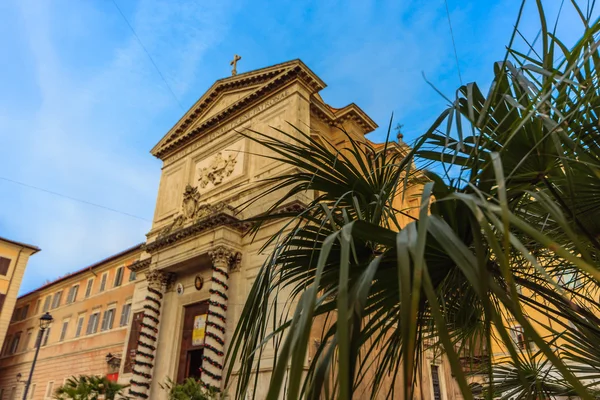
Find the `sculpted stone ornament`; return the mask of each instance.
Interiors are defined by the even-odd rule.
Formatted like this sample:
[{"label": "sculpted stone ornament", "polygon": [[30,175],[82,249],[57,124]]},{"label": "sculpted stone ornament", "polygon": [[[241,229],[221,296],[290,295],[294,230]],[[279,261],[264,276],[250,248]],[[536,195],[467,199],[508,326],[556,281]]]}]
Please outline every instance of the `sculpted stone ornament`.
[{"label": "sculpted stone ornament", "polygon": [[160,238],[182,227],[188,222],[197,220],[220,211],[227,207],[226,203],[221,202],[214,205],[210,205],[206,203],[200,203],[201,196],[197,188],[190,185],[187,185],[184,192],[181,211],[175,217],[172,223],[168,225],[160,231],[159,236]]},{"label": "sculpted stone ornament", "polygon": [[182,209],[182,214],[185,219],[190,219],[194,218],[197,211],[200,205],[200,200],[201,196],[196,187],[192,187],[191,185],[187,185],[184,192],[183,196]]},{"label": "sculpted stone ornament", "polygon": [[146,275],[146,279],[148,283],[148,286],[161,291],[165,291],[169,289],[175,279],[175,274],[170,272],[166,272],[157,270],[151,270]]},{"label": "sculpted stone ornament", "polygon": [[233,173],[237,160],[237,154],[229,154],[225,159],[221,152],[218,152],[208,167],[201,168],[199,171],[199,176],[198,180],[201,188],[205,188],[210,183],[216,186],[222,182],[224,178],[228,177]]}]

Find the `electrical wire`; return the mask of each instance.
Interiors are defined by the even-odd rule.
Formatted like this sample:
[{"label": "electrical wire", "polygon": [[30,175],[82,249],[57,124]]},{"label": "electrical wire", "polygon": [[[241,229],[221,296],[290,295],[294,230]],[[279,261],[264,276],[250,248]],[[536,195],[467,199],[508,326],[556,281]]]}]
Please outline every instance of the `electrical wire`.
[{"label": "electrical wire", "polygon": [[113,212],[117,213],[148,222],[153,222],[146,218],[118,210],[105,206],[85,200],[80,199],[76,198],[53,191],[45,189],[32,185],[28,184],[4,177],[0,176],[0,180],[3,180],[8,182],[26,187],[64,198],[74,201],[89,205]]},{"label": "electrical wire", "polygon": [[141,47],[147,55],[154,67],[165,84],[178,105],[184,112],[185,110],[182,105],[169,84],[168,83],[149,52],[143,44],[141,40],[128,20],[118,5],[115,0],[112,0],[113,3],[122,17],[125,21],[131,31]]},{"label": "electrical wire", "polygon": [[462,79],[458,56],[457,51],[457,49],[454,37],[450,14],[447,0],[445,0],[445,4],[448,22],[453,46],[458,75],[461,86],[463,85],[463,81]]}]

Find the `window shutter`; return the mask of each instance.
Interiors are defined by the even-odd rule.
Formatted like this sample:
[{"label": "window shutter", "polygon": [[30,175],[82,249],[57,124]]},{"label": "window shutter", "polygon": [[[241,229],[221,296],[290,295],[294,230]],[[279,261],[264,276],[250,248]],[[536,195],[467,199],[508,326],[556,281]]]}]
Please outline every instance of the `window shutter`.
[{"label": "window shutter", "polygon": [[11,260],[9,258],[1,257],[0,258],[0,275],[6,276],[7,275],[10,263]]},{"label": "window shutter", "polygon": [[123,305],[119,326],[121,327],[127,325],[131,308],[131,304],[129,303]]},{"label": "window shutter", "polygon": [[106,273],[102,275],[99,291],[99,292],[103,292],[105,289],[107,278],[108,274]]},{"label": "window shutter", "polygon": [[94,315],[93,314],[89,316],[88,323],[86,330],[86,335],[87,335],[91,334],[93,322]]},{"label": "window shutter", "polygon": [[439,367],[436,365],[431,365],[431,375],[433,387],[433,399],[436,400],[440,400],[442,399],[440,382],[439,377]]},{"label": "window shutter", "polygon": [[26,319],[28,314],[29,308],[29,304],[27,304],[27,305],[23,307],[20,318],[20,320],[22,320]]},{"label": "window shutter", "polygon": [[93,279],[89,279],[91,280],[88,280],[85,294],[85,298],[88,298],[91,294],[92,289],[94,280]]},{"label": "window shutter", "polygon": [[75,337],[79,337],[81,335],[82,327],[83,329],[84,317],[82,316],[78,318],[78,320],[76,330]]},{"label": "window shutter", "polygon": [[108,330],[112,329],[114,321],[115,310],[114,308],[109,310],[109,319],[107,323],[107,330]]},{"label": "window shutter", "polygon": [[50,333],[51,331],[51,327],[49,327],[45,330],[45,334],[42,342],[42,346],[46,346],[48,342]]},{"label": "window shutter", "polygon": [[43,312],[47,312],[49,310],[51,301],[51,295],[48,295],[45,300],[44,303]]},{"label": "window shutter", "polygon": [[114,287],[117,287],[121,285],[122,284],[123,272],[124,267],[119,267],[116,272],[114,284]]}]

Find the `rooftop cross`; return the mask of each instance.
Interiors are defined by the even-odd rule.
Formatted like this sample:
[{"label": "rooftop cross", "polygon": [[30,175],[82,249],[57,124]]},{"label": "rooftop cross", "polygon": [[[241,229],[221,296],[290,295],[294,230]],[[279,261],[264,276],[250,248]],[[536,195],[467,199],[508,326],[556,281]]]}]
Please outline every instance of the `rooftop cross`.
[{"label": "rooftop cross", "polygon": [[231,66],[232,64],[232,76],[235,76],[237,73],[237,69],[236,69],[238,60],[241,60],[241,56],[240,56],[236,54],[234,57],[234,58],[230,63]]}]

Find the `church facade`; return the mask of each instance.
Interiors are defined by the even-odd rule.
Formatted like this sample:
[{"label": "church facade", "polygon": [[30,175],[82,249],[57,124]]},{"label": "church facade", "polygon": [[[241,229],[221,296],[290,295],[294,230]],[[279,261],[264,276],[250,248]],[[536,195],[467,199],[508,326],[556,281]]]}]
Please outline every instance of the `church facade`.
[{"label": "church facade", "polygon": [[[278,198],[277,192],[267,195],[258,202],[246,203],[268,188],[267,178],[290,171],[278,161],[268,158],[269,150],[238,133],[256,131],[284,137],[278,129],[294,135],[292,125],[312,135],[325,137],[337,146],[342,146],[346,139],[339,126],[358,141],[366,141],[365,135],[377,127],[374,121],[354,103],[342,108],[333,108],[326,104],[318,93],[326,84],[299,59],[237,75],[229,77],[216,81],[150,152],[163,163],[152,227],[140,248],[135,250],[135,260],[126,264],[132,275],[131,294],[127,299],[131,312],[119,354],[118,381],[132,384],[128,392],[134,398],[160,400],[168,398],[161,386],[167,377],[179,382],[188,377],[198,378],[206,385],[224,390],[224,356],[254,279],[267,256],[261,249],[269,237],[281,228],[278,224],[265,225],[256,236],[243,235],[249,227],[245,220],[265,212]],[[452,379],[443,366],[435,364],[435,378],[426,373],[425,392],[432,395],[443,392],[443,399],[457,398],[451,389]],[[262,354],[257,394],[259,398],[264,398],[270,377],[273,354],[267,350]],[[303,194],[280,207],[281,212],[298,209],[311,199],[312,194]],[[105,374],[105,370],[93,373]]]},{"label": "church facade", "polygon": [[[208,386],[222,388],[224,354],[254,277],[267,256],[258,252],[267,239],[280,226],[267,226],[255,237],[243,236],[248,226],[242,221],[265,211],[278,198],[276,193],[238,211],[240,206],[266,189],[265,179],[286,171],[280,162],[269,159],[265,148],[238,133],[251,130],[283,136],[277,129],[293,134],[289,124],[309,131],[314,135],[324,135],[334,143],[344,142],[344,136],[335,127],[340,126],[359,140],[365,140],[364,135],[376,128],[376,124],[354,103],[340,110],[329,107],[317,93],[326,85],[299,59],[217,81],[151,151],[164,162],[152,229],[148,234],[144,253],[140,261],[129,267],[142,277],[137,284],[134,297],[134,325],[139,318],[139,325],[133,327],[131,343],[136,343],[137,349],[129,348],[127,354],[135,355],[135,367],[132,372],[132,389],[136,396],[157,398],[162,378],[168,376],[181,380],[189,376],[198,377]],[[282,210],[299,206],[308,199],[299,197],[291,203],[282,205]],[[263,357],[264,365],[271,365],[272,355],[267,352]],[[267,386],[269,375],[267,370],[258,386]]]}]

